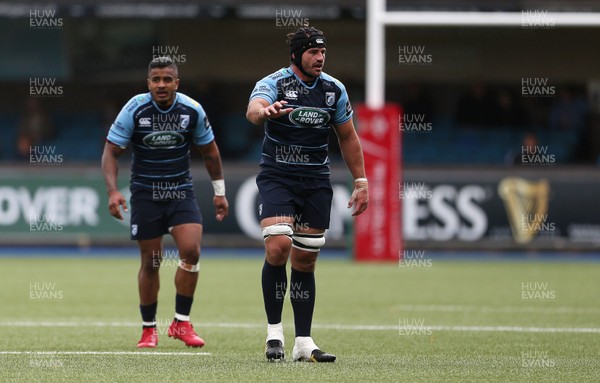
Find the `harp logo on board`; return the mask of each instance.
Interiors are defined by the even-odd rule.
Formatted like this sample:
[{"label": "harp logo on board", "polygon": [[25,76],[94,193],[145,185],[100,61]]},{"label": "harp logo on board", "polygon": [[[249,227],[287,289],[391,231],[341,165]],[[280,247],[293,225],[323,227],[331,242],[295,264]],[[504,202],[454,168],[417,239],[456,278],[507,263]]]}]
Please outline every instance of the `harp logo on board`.
[{"label": "harp logo on board", "polygon": [[542,233],[547,234],[552,234],[555,230],[555,223],[548,221],[548,204],[550,188],[549,183],[545,178],[538,181],[530,181],[516,177],[506,177],[498,184],[498,193],[504,202],[513,237],[516,242],[520,244],[525,244],[530,242],[538,235]]}]

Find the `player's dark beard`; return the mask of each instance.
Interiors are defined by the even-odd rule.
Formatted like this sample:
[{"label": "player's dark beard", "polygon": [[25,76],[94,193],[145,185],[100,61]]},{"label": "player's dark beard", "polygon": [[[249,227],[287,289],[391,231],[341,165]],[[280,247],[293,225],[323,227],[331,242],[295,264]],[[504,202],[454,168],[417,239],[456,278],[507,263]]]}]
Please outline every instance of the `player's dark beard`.
[{"label": "player's dark beard", "polygon": [[301,72],[305,74],[309,79],[309,80],[305,82],[310,83],[311,83],[315,81],[316,80],[316,76],[313,75],[308,72],[302,63],[301,64]]}]

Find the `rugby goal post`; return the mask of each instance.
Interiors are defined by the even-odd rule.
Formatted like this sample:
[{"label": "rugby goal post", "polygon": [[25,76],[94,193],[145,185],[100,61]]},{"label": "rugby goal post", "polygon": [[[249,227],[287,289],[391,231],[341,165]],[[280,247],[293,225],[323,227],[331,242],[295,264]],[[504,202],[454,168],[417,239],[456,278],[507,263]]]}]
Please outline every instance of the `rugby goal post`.
[{"label": "rugby goal post", "polygon": [[386,26],[450,27],[454,26],[491,27],[536,27],[533,23],[541,23],[540,27],[600,27],[600,13],[570,12],[552,12],[541,9],[524,10],[520,12],[446,12],[424,11],[387,11],[386,0],[367,0],[366,87],[366,103],[357,107],[358,129],[365,157],[365,165],[369,182],[370,205],[366,212],[356,218],[354,234],[354,258],[360,261],[396,261],[401,259],[402,243],[402,234],[400,188],[402,177],[401,135],[399,133],[400,116],[402,112],[400,106],[385,104],[385,30]]}]

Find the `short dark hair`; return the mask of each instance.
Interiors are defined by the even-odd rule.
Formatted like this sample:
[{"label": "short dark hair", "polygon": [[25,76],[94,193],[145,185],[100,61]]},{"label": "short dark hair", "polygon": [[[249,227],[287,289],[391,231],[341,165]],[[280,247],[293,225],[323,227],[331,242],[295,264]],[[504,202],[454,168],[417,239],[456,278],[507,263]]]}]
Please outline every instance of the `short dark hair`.
[{"label": "short dark hair", "polygon": [[152,59],[148,66],[148,72],[155,68],[161,68],[172,67],[177,74],[178,72],[177,66],[170,57],[166,56],[160,56]]}]

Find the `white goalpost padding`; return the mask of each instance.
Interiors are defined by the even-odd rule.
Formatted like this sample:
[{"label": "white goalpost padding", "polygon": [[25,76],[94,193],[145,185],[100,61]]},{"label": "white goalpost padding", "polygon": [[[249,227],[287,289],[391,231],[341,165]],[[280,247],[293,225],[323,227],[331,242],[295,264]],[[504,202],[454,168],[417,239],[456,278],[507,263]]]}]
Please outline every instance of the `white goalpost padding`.
[{"label": "white goalpost padding", "polygon": [[385,99],[385,26],[414,26],[449,27],[453,26],[470,27],[581,27],[600,27],[600,13],[566,12],[550,12],[542,10],[528,10],[520,12],[450,12],[386,11],[386,0],[367,0],[366,89],[366,103],[369,108],[376,109],[383,107]]}]

